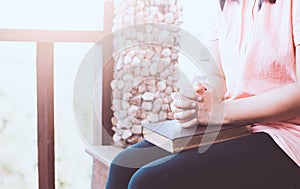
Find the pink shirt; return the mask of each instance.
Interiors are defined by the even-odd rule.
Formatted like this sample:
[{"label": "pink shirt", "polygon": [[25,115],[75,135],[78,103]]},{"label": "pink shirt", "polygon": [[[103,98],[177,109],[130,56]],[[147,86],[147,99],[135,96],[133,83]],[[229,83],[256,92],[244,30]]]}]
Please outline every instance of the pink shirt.
[{"label": "pink shirt", "polygon": [[[300,0],[277,0],[276,4],[271,4],[266,1],[262,5],[261,10],[258,10],[258,4],[259,0],[241,0],[237,1],[227,0],[220,17],[215,38],[219,39],[219,46],[222,66],[226,79],[227,91],[226,98],[233,99],[242,98],[259,94],[292,82],[296,82],[296,73],[295,46],[300,45]],[[300,114],[298,118],[284,122],[273,122],[256,124],[253,128],[253,132],[267,132],[281,148],[300,166]]]}]

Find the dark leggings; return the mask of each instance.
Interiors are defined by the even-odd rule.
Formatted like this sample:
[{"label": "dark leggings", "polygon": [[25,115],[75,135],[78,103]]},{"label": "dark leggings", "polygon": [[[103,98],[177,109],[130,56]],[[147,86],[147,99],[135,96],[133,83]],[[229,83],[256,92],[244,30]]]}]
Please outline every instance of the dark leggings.
[{"label": "dark leggings", "polygon": [[146,141],[143,141],[121,152],[113,161],[110,168],[106,189],[203,189],[214,188],[231,189],[236,188],[241,189],[248,188],[255,189],[259,188],[266,189],[272,189],[276,188],[285,189],[300,189],[300,168],[282,151],[268,134],[262,133],[258,133],[248,136],[212,145],[203,153],[199,153],[198,148],[181,152],[176,154],[170,154]]}]

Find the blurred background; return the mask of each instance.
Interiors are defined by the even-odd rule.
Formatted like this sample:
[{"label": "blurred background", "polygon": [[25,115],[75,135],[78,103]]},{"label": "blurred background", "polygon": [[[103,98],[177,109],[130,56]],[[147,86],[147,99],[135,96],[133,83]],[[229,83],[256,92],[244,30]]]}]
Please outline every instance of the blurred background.
[{"label": "blurred background", "polygon": [[[36,77],[36,43],[26,42],[2,42],[0,44],[0,189],[32,189],[38,187],[37,157],[37,130]],[[88,51],[95,44],[91,43],[54,43],[54,58],[55,68],[54,72],[55,126],[55,170],[56,188],[65,189],[90,188],[92,171],[92,158],[85,151],[85,142],[78,131],[73,111],[73,86],[78,67]],[[98,31],[103,29],[103,10],[104,0],[28,0],[24,1],[18,0],[0,0],[0,29],[29,29]],[[182,28],[202,40],[206,39],[211,28],[211,10],[215,0],[211,1],[197,0],[199,1],[181,0],[183,7],[183,17],[184,23]],[[183,56],[180,56],[180,65],[184,64],[185,66],[180,66],[183,72],[190,76],[196,75],[198,71],[194,67],[192,62]],[[93,112],[87,112],[85,123],[90,126],[92,122],[89,115]]]}]

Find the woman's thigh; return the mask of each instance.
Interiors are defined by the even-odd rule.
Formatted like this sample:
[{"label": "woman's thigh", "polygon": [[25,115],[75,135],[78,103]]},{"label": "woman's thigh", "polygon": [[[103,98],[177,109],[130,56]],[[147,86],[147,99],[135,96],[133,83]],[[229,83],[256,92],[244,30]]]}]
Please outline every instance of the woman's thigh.
[{"label": "woman's thigh", "polygon": [[197,149],[190,150],[163,157],[147,164],[141,168],[137,170],[131,178],[128,188],[133,189],[163,189],[167,188],[178,189],[186,188],[190,189],[197,188],[250,188],[300,188],[298,178],[300,178],[300,171],[296,164],[282,151],[268,134],[262,133],[258,133],[249,136],[220,143],[211,146],[208,150],[203,153],[199,153]]}]

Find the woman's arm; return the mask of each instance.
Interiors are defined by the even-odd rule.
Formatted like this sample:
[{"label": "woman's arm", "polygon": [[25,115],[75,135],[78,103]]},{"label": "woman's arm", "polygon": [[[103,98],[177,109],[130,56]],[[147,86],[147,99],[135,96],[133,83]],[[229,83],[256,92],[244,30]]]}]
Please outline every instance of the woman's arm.
[{"label": "woman's arm", "polygon": [[225,106],[225,117],[224,124],[243,124],[263,122],[274,121],[281,121],[294,118],[297,116],[300,116],[300,82],[299,84],[300,76],[300,44],[296,48],[296,63],[297,77],[298,81],[270,91],[256,96],[246,98],[242,98],[237,100],[230,100],[222,102]]},{"label": "woman's arm", "polygon": [[[180,121],[183,127],[191,127],[197,124],[197,123],[205,125],[209,123],[213,124],[215,120],[215,124],[234,124],[238,125],[272,121],[281,121],[291,119],[300,116],[300,63],[300,45],[296,49],[296,60],[298,81],[256,96],[234,100],[229,100],[221,101],[211,98],[215,96],[215,91],[205,91],[200,94],[201,100],[198,99],[197,95],[191,95],[187,96],[185,92],[174,97],[173,102],[174,117]],[[212,106],[216,106],[223,110],[224,108],[224,119],[222,123],[214,119],[214,112],[211,112]],[[221,77],[216,77],[220,79],[220,83],[222,83]],[[197,102],[198,106],[195,106],[195,102]],[[195,107],[197,111],[192,111]],[[225,90],[219,90],[220,93]],[[216,113],[223,113],[221,111]]]}]

